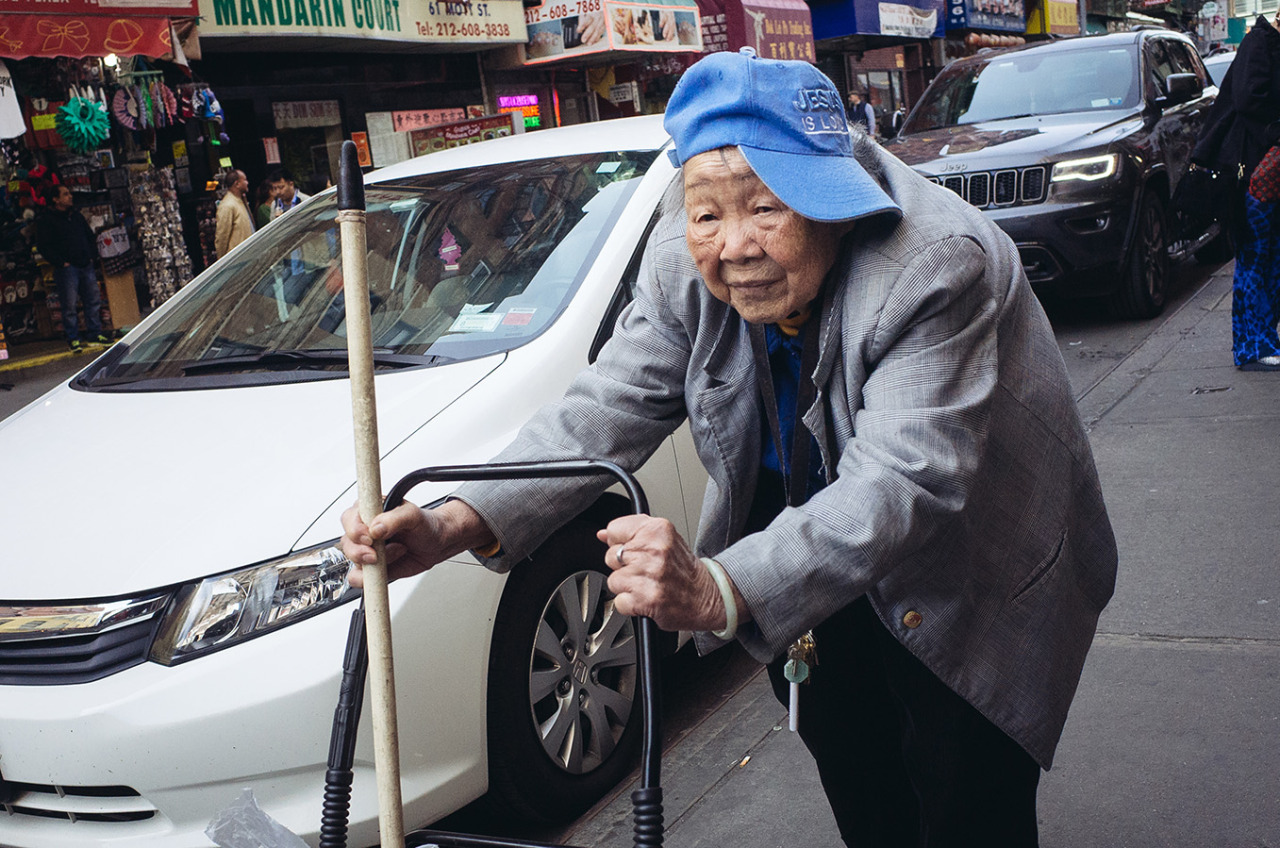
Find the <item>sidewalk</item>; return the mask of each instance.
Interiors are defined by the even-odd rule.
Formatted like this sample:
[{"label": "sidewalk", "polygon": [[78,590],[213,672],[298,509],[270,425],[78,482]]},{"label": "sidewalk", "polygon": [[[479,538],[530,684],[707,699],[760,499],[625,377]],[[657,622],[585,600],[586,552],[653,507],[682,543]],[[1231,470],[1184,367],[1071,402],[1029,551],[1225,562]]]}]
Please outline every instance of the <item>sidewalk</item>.
[{"label": "sidewalk", "polygon": [[[1230,363],[1230,300],[1232,264],[1228,263],[1136,350],[1080,398],[1122,555],[1116,595],[1105,611],[1054,766],[1042,779],[1039,806],[1042,848],[1250,848],[1280,845],[1280,498],[1280,374],[1238,372]],[[757,674],[721,709],[669,748],[662,766],[668,845],[677,848],[839,848],[841,844],[810,760],[796,736],[785,729],[785,712],[773,699],[765,675]],[[569,845],[604,847],[631,844],[629,785],[563,837]]]}]

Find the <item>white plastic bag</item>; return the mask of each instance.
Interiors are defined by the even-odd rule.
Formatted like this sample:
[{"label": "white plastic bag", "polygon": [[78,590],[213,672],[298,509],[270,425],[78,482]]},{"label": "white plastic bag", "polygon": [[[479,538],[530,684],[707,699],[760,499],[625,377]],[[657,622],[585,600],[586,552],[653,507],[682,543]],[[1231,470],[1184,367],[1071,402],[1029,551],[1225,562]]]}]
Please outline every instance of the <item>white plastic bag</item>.
[{"label": "white plastic bag", "polygon": [[251,789],[245,789],[231,805],[216,814],[204,832],[220,848],[309,848],[303,840],[273,819],[258,806]]}]

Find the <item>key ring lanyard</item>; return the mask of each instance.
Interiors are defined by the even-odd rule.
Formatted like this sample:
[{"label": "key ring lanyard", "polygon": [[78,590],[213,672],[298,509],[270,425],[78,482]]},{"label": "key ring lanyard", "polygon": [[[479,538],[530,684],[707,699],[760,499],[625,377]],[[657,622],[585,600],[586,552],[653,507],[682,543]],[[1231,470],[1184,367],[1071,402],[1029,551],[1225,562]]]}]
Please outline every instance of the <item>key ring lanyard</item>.
[{"label": "key ring lanyard", "polygon": [[788,464],[782,450],[782,438],[777,400],[768,353],[764,326],[760,324],[748,324],[758,387],[761,395],[780,467],[786,481],[786,502],[788,506],[800,506],[807,500],[809,477],[810,450],[812,437],[802,420],[802,416],[812,404],[817,394],[812,375],[817,363],[820,320],[815,313],[801,328],[803,335],[799,381],[793,424],[791,460]]}]

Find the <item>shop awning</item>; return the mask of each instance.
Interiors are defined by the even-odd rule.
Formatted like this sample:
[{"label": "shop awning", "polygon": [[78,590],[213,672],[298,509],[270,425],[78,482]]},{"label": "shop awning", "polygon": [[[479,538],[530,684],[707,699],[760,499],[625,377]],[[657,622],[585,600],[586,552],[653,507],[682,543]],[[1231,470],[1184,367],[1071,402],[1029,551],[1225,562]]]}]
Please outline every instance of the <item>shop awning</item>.
[{"label": "shop awning", "polygon": [[31,57],[74,57],[121,55],[163,56],[172,52],[170,17],[191,17],[197,15],[196,0],[61,0],[56,5],[42,0],[4,0],[0,10],[0,57],[21,59]]},{"label": "shop awning", "polygon": [[573,60],[590,60],[590,64],[633,62],[638,54],[653,53],[701,53],[703,49],[698,7],[695,0],[673,0],[669,2],[622,2],[618,0],[589,0],[569,5],[561,0],[544,0],[543,4],[526,10],[528,40],[523,46],[522,64],[534,65]]},{"label": "shop awning", "polygon": [[907,39],[926,39],[944,35],[947,14],[944,0],[910,0],[904,3],[880,2],[876,0],[814,0],[810,4],[815,40],[824,40],[857,35],[884,36]]},{"label": "shop awning", "polygon": [[76,58],[114,54],[122,56],[138,55],[158,57],[173,53],[169,18],[87,16],[7,14],[0,14],[0,57],[20,59],[32,57],[71,57]]},{"label": "shop awning", "polygon": [[707,52],[736,51],[745,46],[755,49],[758,55],[766,58],[815,60],[813,26],[809,5],[802,0],[697,0],[701,14],[704,47]]}]

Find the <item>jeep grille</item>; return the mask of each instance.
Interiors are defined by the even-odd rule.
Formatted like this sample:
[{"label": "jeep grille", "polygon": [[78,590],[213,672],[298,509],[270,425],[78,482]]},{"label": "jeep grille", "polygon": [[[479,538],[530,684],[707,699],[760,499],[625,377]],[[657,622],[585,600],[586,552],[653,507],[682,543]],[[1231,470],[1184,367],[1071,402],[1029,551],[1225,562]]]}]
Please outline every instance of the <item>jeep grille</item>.
[{"label": "jeep grille", "polygon": [[928,178],[932,182],[939,184],[959,195],[977,208],[987,208],[1038,203],[1045,200],[1046,190],[1046,168],[1042,166],[1033,166],[1021,169],[1008,169],[992,172],[982,171]]}]

